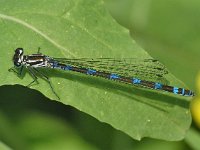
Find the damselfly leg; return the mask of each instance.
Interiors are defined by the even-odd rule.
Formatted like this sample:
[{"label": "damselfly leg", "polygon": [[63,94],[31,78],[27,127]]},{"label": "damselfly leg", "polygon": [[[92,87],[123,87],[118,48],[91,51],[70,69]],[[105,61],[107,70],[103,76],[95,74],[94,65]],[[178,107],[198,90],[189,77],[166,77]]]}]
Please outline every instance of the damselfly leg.
[{"label": "damselfly leg", "polygon": [[37,54],[43,54],[40,52],[41,48],[39,46],[38,49]]},{"label": "damselfly leg", "polygon": [[46,80],[50,86],[50,87],[52,91],[59,100],[60,98],[56,92],[55,91],[48,76],[47,76],[43,73],[37,69],[36,68],[32,68],[29,70],[34,80],[27,86],[31,86],[34,82],[37,82],[38,83],[37,79],[38,79],[35,73],[34,72],[34,71],[38,73],[36,74],[39,74],[42,78]]},{"label": "damselfly leg", "polygon": [[30,74],[34,80],[26,86],[28,87],[32,86],[35,82],[38,84],[38,78],[36,74],[40,75],[41,77],[47,81],[52,91],[59,100],[60,98],[56,92],[55,91],[52,85],[50,80],[47,76],[37,69],[35,68],[29,67],[27,68]]},{"label": "damselfly leg", "polygon": [[[37,74],[47,81],[52,91],[57,98],[60,99],[60,98],[56,92],[55,91],[52,85],[50,80],[47,76],[37,69],[36,68],[28,67],[27,68],[27,69],[29,73],[33,79],[33,81],[29,83],[26,87],[31,87],[34,83],[38,84],[39,82],[38,83],[38,78],[36,74]],[[21,66],[20,68],[13,67],[7,70],[10,72],[13,72],[19,76],[17,77],[22,77],[22,74],[25,68],[23,67],[25,66]]]},{"label": "damselfly leg", "polygon": [[[13,73],[17,74],[18,77],[22,77],[23,69],[24,71],[24,66],[19,67],[21,68],[12,67],[9,69],[7,70],[10,72],[15,72]],[[19,70],[18,71],[18,69],[19,69]]]}]

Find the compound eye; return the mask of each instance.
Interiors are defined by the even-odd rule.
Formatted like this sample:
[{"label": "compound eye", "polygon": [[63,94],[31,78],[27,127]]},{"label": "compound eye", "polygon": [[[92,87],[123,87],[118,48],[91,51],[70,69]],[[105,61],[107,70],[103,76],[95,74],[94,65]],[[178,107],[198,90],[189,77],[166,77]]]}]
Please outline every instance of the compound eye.
[{"label": "compound eye", "polygon": [[20,67],[22,65],[23,53],[23,48],[17,48],[15,51],[15,53],[13,57],[13,60],[14,64],[16,67]]},{"label": "compound eye", "polygon": [[19,55],[23,55],[23,48],[18,48],[15,50],[15,54]]}]

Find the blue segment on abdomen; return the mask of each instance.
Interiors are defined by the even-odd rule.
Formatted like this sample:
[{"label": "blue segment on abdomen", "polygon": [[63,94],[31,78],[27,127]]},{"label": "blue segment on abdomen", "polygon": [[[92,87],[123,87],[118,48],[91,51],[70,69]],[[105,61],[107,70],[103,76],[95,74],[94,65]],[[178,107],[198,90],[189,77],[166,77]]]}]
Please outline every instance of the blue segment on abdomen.
[{"label": "blue segment on abdomen", "polygon": [[88,75],[94,75],[96,72],[96,70],[90,69],[88,69],[87,72]]},{"label": "blue segment on abdomen", "polygon": [[186,89],[182,88],[182,95],[185,95],[185,90]]},{"label": "blue segment on abdomen", "polygon": [[140,84],[141,82],[141,80],[137,78],[133,78],[132,81],[133,84]]},{"label": "blue segment on abdomen", "polygon": [[110,74],[110,79],[116,79],[120,78],[120,76],[116,74]]},{"label": "blue segment on abdomen", "polygon": [[162,84],[160,83],[155,83],[155,87],[153,88],[158,89],[162,89]]},{"label": "blue segment on abdomen", "polygon": [[178,87],[174,87],[173,89],[173,93],[176,94],[178,94],[178,90],[179,88]]}]

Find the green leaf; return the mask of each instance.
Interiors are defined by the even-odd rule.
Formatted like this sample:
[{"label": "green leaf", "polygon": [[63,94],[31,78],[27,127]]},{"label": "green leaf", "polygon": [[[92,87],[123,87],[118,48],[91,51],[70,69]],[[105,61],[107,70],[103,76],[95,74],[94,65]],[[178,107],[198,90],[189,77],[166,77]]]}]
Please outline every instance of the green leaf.
[{"label": "green leaf", "polygon": [[[22,78],[18,78],[15,73],[7,71],[13,64],[11,60],[15,49],[18,47],[23,47],[26,54],[36,53],[38,48],[41,47],[41,52],[47,55],[55,57],[88,57],[92,58],[99,57],[110,57],[125,58],[130,57],[147,58],[151,58],[148,53],[141,49],[129,35],[128,30],[119,25],[109,14],[105,8],[101,0],[70,0],[66,1],[62,0],[54,1],[37,0],[31,1],[19,0],[21,1],[1,1],[0,10],[0,43],[1,49],[0,62],[1,66],[0,79],[0,85],[11,84],[20,84],[26,86],[34,79],[27,73]],[[60,97],[60,102],[74,107],[93,116],[99,120],[105,122],[129,135],[133,138],[139,140],[143,137],[149,137],[173,141],[182,139],[191,122],[191,117],[188,108],[189,100],[181,96],[175,96],[172,94],[145,89],[113,82],[107,80],[75,73],[48,69],[42,69],[43,73],[50,77],[53,86],[56,92]],[[58,100],[45,80],[39,78],[38,83],[30,88],[36,89],[51,99]],[[176,79],[170,72],[166,77],[172,85],[182,86],[181,82]]]},{"label": "green leaf", "polygon": [[11,148],[10,148],[6,145],[0,141],[0,149],[3,150],[11,150]]}]

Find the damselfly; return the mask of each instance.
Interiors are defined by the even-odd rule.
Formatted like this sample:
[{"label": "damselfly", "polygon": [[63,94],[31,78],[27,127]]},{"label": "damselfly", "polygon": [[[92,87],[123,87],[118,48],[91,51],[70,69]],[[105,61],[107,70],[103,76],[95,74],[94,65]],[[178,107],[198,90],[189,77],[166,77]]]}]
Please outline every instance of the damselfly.
[{"label": "damselfly", "polygon": [[[47,68],[58,69],[77,72],[93,76],[101,77],[103,78],[130,84],[137,86],[158,90],[164,91],[185,96],[194,96],[194,92],[190,90],[173,86],[168,85],[168,80],[163,76],[168,73],[167,69],[157,60],[153,59],[144,59],[128,58],[124,59],[102,58],[93,59],[89,58],[74,59],[64,58],[55,58],[42,54],[41,54],[38,49],[38,53],[29,55],[24,55],[24,51],[23,48],[17,48],[13,57],[13,62],[15,66],[8,70],[17,72],[20,76],[25,66],[34,79],[28,86],[30,86],[35,82],[36,82],[38,78],[36,74],[39,74],[48,81],[51,88],[54,94],[59,98],[59,97],[54,90],[50,81],[48,77],[40,71],[39,72],[38,68]],[[19,71],[17,71],[13,68],[19,68]]]}]

